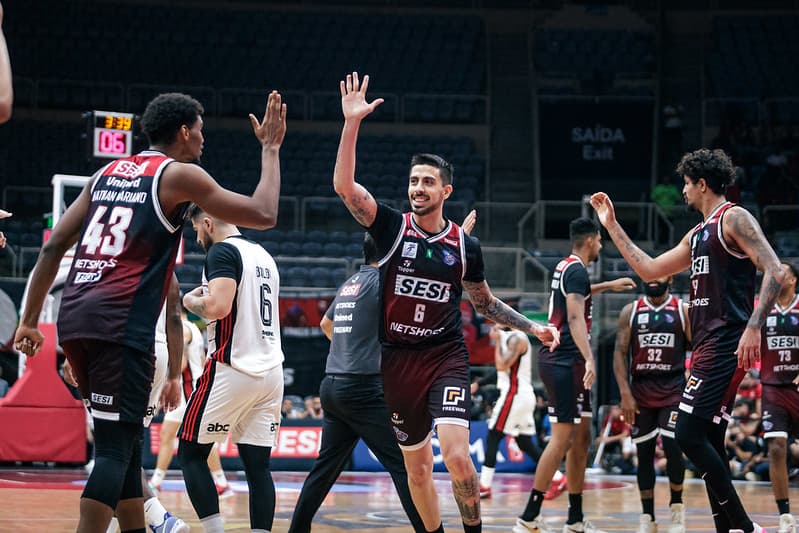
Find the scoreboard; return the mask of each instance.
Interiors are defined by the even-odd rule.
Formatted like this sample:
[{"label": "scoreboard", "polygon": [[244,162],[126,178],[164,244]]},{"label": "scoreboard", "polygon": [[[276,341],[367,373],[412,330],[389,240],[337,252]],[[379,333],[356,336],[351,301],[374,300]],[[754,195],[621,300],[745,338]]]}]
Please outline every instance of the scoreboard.
[{"label": "scoreboard", "polygon": [[92,147],[94,157],[115,159],[130,156],[133,139],[134,114],[96,110],[91,112],[93,142]]}]

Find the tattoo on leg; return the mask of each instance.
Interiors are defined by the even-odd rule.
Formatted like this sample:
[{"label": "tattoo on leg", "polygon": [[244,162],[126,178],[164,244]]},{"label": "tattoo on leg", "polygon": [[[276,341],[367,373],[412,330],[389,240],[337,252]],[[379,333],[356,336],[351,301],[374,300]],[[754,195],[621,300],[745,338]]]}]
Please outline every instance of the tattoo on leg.
[{"label": "tattoo on leg", "polygon": [[477,525],[480,521],[479,479],[476,473],[471,478],[464,480],[452,480],[453,491],[463,522],[469,525]]}]

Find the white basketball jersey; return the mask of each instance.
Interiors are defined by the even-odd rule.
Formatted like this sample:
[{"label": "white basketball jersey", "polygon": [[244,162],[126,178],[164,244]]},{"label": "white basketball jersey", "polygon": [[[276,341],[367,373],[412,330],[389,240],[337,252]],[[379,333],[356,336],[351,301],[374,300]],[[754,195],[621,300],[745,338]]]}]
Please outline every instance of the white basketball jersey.
[{"label": "white basketball jersey", "polygon": [[519,331],[513,330],[511,331],[499,331],[499,340],[501,348],[504,352],[508,347],[508,342],[511,336],[517,336],[521,341],[526,343],[526,350],[507,371],[497,371],[497,388],[502,392],[509,391],[514,385],[516,388],[516,392],[521,395],[533,394],[531,360],[532,362],[532,347],[526,335]]},{"label": "white basketball jersey", "polygon": [[[240,371],[255,376],[264,376],[271,369],[283,363],[284,357],[281,345],[278,302],[279,290],[279,276],[276,264],[271,255],[258,243],[237,236],[228,238],[222,242],[234,247],[238,253],[242,270],[233,306],[228,316],[211,322],[208,328],[208,357],[227,364]],[[206,273],[203,272],[203,284],[207,285]]]},{"label": "white basketball jersey", "polygon": [[184,351],[186,355],[192,378],[192,390],[196,385],[196,381],[202,373],[205,356],[205,344],[202,333],[194,323],[185,319],[183,322],[186,327],[188,327],[191,333],[191,339],[186,346]]}]

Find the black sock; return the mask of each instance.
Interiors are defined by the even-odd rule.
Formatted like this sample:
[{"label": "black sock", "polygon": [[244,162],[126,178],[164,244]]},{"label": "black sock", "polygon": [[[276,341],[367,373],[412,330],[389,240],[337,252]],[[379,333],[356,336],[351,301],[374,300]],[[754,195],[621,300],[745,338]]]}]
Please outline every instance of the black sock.
[{"label": "black sock", "polygon": [[642,498],[641,501],[643,510],[643,514],[649,514],[654,522],[655,519],[654,510],[654,498]]},{"label": "black sock", "polygon": [[122,531],[122,533],[147,533],[145,528],[140,528],[142,529],[126,530]]},{"label": "black sock", "polygon": [[481,533],[482,531],[482,522],[478,523],[480,524],[474,525],[468,525],[464,523],[463,524],[464,532],[467,533]]},{"label": "black sock", "polygon": [[790,514],[790,512],[789,499],[785,498],[787,499],[780,499],[776,500],[776,503],[780,514]]},{"label": "black sock", "polygon": [[443,522],[437,527],[439,528],[427,533],[444,533]]},{"label": "black sock", "polygon": [[583,520],[582,503],[582,493],[576,494],[569,493],[568,498],[569,502],[567,524],[569,525],[584,521]]},{"label": "black sock", "polygon": [[670,505],[675,504],[682,503],[682,490],[671,490],[671,494]]},{"label": "black sock", "polygon": [[521,517],[522,520],[527,521],[531,521],[539,516],[544,496],[544,492],[533,489],[525,509]]}]

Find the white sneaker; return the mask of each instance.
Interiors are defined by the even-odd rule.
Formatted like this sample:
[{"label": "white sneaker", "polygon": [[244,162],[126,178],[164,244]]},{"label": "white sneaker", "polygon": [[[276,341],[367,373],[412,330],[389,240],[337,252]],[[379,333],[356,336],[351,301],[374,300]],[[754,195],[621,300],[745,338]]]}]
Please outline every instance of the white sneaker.
[{"label": "white sneaker", "polygon": [[796,522],[794,517],[790,514],[780,514],[779,527],[776,533],[796,533]]},{"label": "white sneaker", "polygon": [[525,521],[518,517],[515,525],[512,530],[512,533],[555,533],[555,530],[550,527],[540,516],[531,521]]},{"label": "white sneaker", "polygon": [[638,533],[657,533],[658,529],[657,523],[653,521],[651,516],[645,513],[640,515],[639,520],[639,526]]},{"label": "white sneaker", "polygon": [[668,533],[685,533],[685,506],[681,503],[670,504],[671,520],[668,529]]},{"label": "white sneaker", "polygon": [[563,528],[563,533],[606,533],[606,532],[595,527],[591,522],[586,520],[573,524],[565,524]]}]

